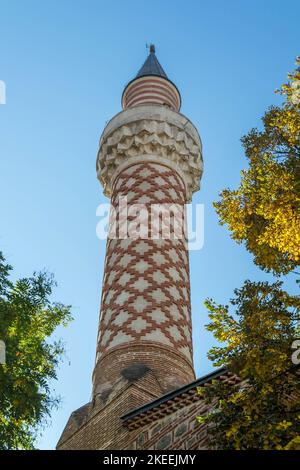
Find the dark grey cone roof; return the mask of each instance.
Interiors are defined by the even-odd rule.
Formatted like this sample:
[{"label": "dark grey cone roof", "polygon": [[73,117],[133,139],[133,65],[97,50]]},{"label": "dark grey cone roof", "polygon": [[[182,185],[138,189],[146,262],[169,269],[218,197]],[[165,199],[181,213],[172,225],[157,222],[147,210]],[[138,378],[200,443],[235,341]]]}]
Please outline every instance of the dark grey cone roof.
[{"label": "dark grey cone roof", "polygon": [[150,52],[146,60],[141,68],[135,78],[140,78],[138,77],[153,75],[162,77],[168,79],[168,78],[157,58],[156,58],[154,45],[150,45]]}]

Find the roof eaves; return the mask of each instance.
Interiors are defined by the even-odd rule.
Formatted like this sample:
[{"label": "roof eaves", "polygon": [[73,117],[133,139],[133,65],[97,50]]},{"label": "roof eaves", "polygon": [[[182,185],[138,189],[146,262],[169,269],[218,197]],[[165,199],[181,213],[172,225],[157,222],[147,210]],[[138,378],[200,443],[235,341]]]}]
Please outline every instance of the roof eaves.
[{"label": "roof eaves", "polygon": [[188,391],[214,379],[227,372],[227,368],[223,367],[204,376],[195,380],[186,385],[161,396],[159,398],[147,403],[140,407],[136,408],[125,414],[120,418],[125,422],[134,418],[159,406],[163,403],[168,401]]}]

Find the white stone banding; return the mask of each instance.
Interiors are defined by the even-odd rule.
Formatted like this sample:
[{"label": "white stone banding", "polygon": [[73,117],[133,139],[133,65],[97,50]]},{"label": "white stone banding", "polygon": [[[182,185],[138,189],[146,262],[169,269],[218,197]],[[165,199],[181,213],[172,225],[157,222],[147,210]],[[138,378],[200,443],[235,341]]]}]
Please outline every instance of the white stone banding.
[{"label": "white stone banding", "polygon": [[180,95],[176,87],[172,82],[165,78],[153,75],[151,76],[145,76],[135,79],[127,85],[123,93],[122,100],[122,105],[123,109],[139,105],[148,104],[159,104],[168,106],[176,111],[179,111],[181,103]]}]

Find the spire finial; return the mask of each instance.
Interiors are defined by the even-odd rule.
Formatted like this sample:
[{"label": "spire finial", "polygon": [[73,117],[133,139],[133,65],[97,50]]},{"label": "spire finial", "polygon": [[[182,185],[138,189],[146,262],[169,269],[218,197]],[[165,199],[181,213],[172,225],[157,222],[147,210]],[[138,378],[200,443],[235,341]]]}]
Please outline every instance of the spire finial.
[{"label": "spire finial", "polygon": [[154,44],[150,44],[150,53],[155,53],[155,45]]}]

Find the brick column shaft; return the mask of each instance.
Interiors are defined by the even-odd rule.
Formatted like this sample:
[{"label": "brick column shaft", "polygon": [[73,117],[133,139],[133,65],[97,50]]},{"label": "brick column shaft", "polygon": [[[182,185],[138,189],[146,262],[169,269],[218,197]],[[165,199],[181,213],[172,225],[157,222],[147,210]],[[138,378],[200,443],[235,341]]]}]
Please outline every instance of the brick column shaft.
[{"label": "brick column shaft", "polygon": [[[147,386],[156,396],[180,386],[194,379],[192,350],[189,268],[187,244],[183,234],[179,237],[173,233],[175,219],[185,213],[185,203],[190,200],[193,191],[198,189],[201,170],[201,143],[196,130],[184,116],[159,105],[147,105],[125,110],[117,115],[107,126],[101,138],[97,164],[98,176],[117,213],[117,227],[120,228],[120,201],[126,201],[129,227],[134,218],[129,210],[136,205],[143,205],[147,210],[149,231],[148,236],[132,236],[127,232],[128,238],[113,238],[108,238],[106,252],[96,362],[93,377],[93,394],[104,401],[126,381],[135,382],[147,377]],[[150,216],[160,210],[155,207],[168,207],[182,208],[173,221],[170,238],[161,230],[170,222],[163,217],[158,238],[153,238],[151,231],[153,222]]]}]

